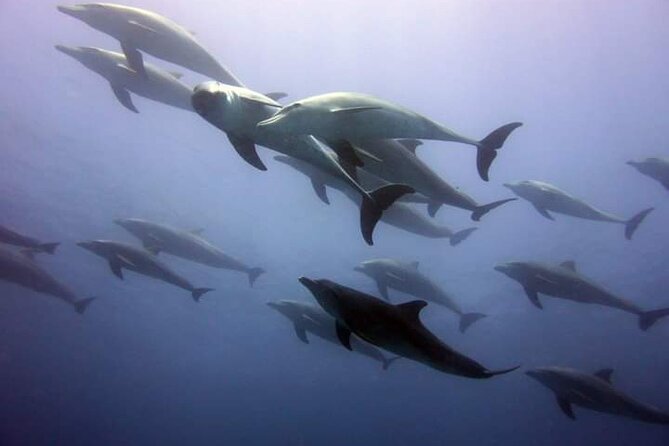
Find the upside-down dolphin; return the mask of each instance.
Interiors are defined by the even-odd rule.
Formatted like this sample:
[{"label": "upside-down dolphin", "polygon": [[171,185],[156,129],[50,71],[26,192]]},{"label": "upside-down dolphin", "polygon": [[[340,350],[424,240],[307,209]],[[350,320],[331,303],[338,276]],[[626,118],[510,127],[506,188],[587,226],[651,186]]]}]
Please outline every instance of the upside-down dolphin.
[{"label": "upside-down dolphin", "polygon": [[350,350],[350,337],[352,333],[372,344],[403,357],[416,361],[442,372],[471,378],[484,379],[514,371],[517,367],[505,370],[491,371],[472,359],[456,351],[440,340],[421,323],[419,316],[420,310],[428,304],[424,301],[417,300],[397,305],[392,305],[374,297],[325,279],[314,280],[302,277],[298,280],[310,291],[320,306],[336,320],[335,324],[337,335],[342,344]]},{"label": "upside-down dolphin", "polygon": [[638,213],[631,218],[627,220],[602,211],[579,199],[574,197],[550,184],[534,180],[527,180],[514,184],[507,183],[503,185],[520,197],[530,202],[541,215],[551,220],[555,220],[549,211],[584,219],[622,224],[625,226],[625,236],[629,241],[640,224],[654,208],[648,208]]},{"label": "upside-down dolphin", "polygon": [[477,168],[481,178],[487,182],[489,168],[497,153],[513,130],[523,124],[516,122],[505,125],[495,130],[481,140],[475,140],[458,134],[442,125],[406,108],[372,96],[358,93],[336,92],[309,97],[289,104],[274,116],[257,125],[265,131],[294,134],[308,134],[331,141],[342,141],[355,142],[374,139],[409,138],[450,141],[473,145],[477,150]]},{"label": "upside-down dolphin", "polygon": [[87,307],[95,298],[91,297],[87,298],[81,298],[73,291],[68,287],[58,281],[28,257],[15,252],[11,250],[0,247],[0,279],[17,284],[23,287],[59,298],[73,306],[77,313],[83,314]]},{"label": "upside-down dolphin", "polygon": [[[338,340],[335,329],[335,320],[328,314],[316,305],[301,302],[286,300],[281,300],[274,302],[268,302],[267,305],[274,309],[287,318],[293,323],[294,329],[297,336],[303,343],[310,343],[306,333],[312,334],[326,341],[341,347],[341,342]],[[351,336],[351,346],[354,351],[381,363],[383,369],[385,370],[399,357],[388,358],[377,348],[361,340],[356,336]]]},{"label": "upside-down dolphin", "polygon": [[166,225],[135,218],[119,219],[113,221],[141,240],[145,249],[155,255],[163,252],[212,267],[242,272],[248,275],[249,286],[253,286],[256,279],[265,271],[259,267],[251,267],[225,253],[200,236],[200,231],[184,231]]},{"label": "upside-down dolphin", "polygon": [[195,301],[199,301],[202,295],[214,289],[210,288],[196,288],[186,279],[176,273],[154,255],[144,250],[125,243],[105,240],[94,240],[76,243],[77,245],[107,260],[111,270],[119,279],[123,280],[123,275],[122,270],[125,269],[144,275],[155,278],[191,292],[191,296]]},{"label": "upside-down dolphin", "polygon": [[418,268],[418,262],[407,263],[392,259],[372,259],[363,262],[353,270],[367,275],[375,281],[380,294],[385,300],[390,301],[388,293],[389,288],[442,305],[460,317],[459,326],[460,333],[464,333],[472,324],[487,316],[481,313],[465,313],[455,299],[430,279],[421,273]]},{"label": "upside-down dolphin", "polygon": [[59,245],[61,243],[45,243],[37,239],[19,233],[1,225],[0,226],[0,243],[2,243],[27,248],[23,252],[28,255],[39,252],[54,254],[55,250]]},{"label": "upside-down dolphin", "polygon": [[549,265],[536,262],[513,262],[497,264],[494,269],[501,272],[522,285],[528,298],[537,308],[544,309],[538,297],[541,294],[582,303],[600,305],[618,309],[638,316],[639,327],[645,331],[660,319],[669,315],[669,308],[647,311],[642,310],[634,303],[612,293],[578,272],[573,261],[566,261],[558,265]]},{"label": "upside-down dolphin", "polygon": [[82,21],[93,28],[111,36],[118,40],[127,59],[130,69],[146,77],[146,71],[141,51],[163,60],[176,64],[228,84],[242,86],[241,81],[222,65],[196,41],[192,33],[174,22],[156,13],[138,8],[109,3],[92,3],[72,6],[57,6],[58,11]]},{"label": "upside-down dolphin", "polygon": [[574,369],[561,367],[543,367],[526,372],[527,375],[536,380],[554,392],[559,406],[563,413],[572,420],[576,420],[572,405],[578,406],[595,411],[629,418],[650,423],[669,424],[669,413],[647,404],[638,401],[613,387],[611,380],[613,369],[603,369],[593,374],[585,373]]},{"label": "upside-down dolphin", "polygon": [[641,161],[628,161],[627,164],[632,166],[638,170],[641,173],[661,183],[665,189],[669,190],[669,158],[659,157],[651,157]]},{"label": "upside-down dolphin", "polygon": [[61,45],[55,45],[56,49],[72,57],[107,80],[115,96],[123,106],[133,112],[139,113],[133,102],[130,92],[149,99],[189,111],[193,111],[190,101],[192,90],[179,80],[180,74],[168,72],[149,63],[144,64],[146,76],[141,75],[129,68],[126,57],[122,54],[92,47],[69,47]]},{"label": "upside-down dolphin", "polygon": [[403,195],[415,192],[411,187],[401,184],[389,184],[372,191],[364,190],[356,180],[353,173],[354,166],[343,166],[333,152],[309,135],[288,135],[257,132],[257,123],[275,114],[282,107],[279,103],[267,96],[245,88],[230,86],[215,82],[205,82],[195,87],[192,97],[192,104],[197,113],[210,123],[224,132],[239,155],[250,164],[261,170],[267,170],[256,151],[256,144],[305,161],[343,179],[363,197],[360,213],[360,224],[363,237],[368,244],[373,245],[372,233],[383,212],[397,199]]}]

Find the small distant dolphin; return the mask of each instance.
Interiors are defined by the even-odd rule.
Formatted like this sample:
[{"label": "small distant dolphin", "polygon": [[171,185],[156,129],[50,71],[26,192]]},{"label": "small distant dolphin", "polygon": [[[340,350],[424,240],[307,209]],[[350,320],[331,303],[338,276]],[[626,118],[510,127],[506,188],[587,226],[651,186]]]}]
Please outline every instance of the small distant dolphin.
[{"label": "small distant dolphin", "polygon": [[126,58],[123,54],[92,47],[69,47],[61,45],[55,45],[57,50],[74,58],[88,68],[106,79],[119,102],[126,108],[138,114],[137,109],[133,103],[130,92],[149,99],[189,111],[193,111],[190,101],[191,89],[186,85],[179,81],[181,74],[168,72],[148,63],[144,64],[146,75],[142,76],[128,67]]},{"label": "small distant dolphin", "polygon": [[61,243],[45,243],[36,239],[16,232],[4,226],[0,225],[0,243],[2,243],[22,247],[28,249],[21,251],[25,254],[30,256],[35,253],[42,252],[50,254],[54,254],[55,250],[59,245]]},{"label": "small distant dolphin", "polygon": [[294,134],[308,134],[328,140],[344,140],[350,142],[378,139],[405,138],[426,139],[458,142],[475,146],[477,150],[477,167],[480,177],[488,182],[488,170],[497,153],[513,130],[523,124],[516,122],[505,125],[495,130],[482,140],[478,141],[458,134],[440,124],[406,108],[369,95],[346,92],[338,92],[309,97],[289,104],[273,117],[259,123],[258,127],[266,131]]},{"label": "small distant dolphin", "polygon": [[451,296],[418,270],[418,262],[407,263],[392,259],[371,259],[363,262],[353,270],[367,275],[375,281],[380,294],[385,300],[390,301],[388,293],[389,288],[442,305],[460,317],[459,329],[462,334],[475,322],[487,316],[481,313],[465,313]]},{"label": "small distant dolphin", "polygon": [[516,195],[529,201],[541,215],[549,219],[555,220],[549,211],[584,219],[622,224],[625,226],[625,236],[629,241],[640,224],[654,208],[645,209],[627,220],[602,211],[570,195],[554,186],[547,183],[534,180],[528,180],[513,184],[507,183],[503,185],[513,191]]},{"label": "small distant dolphin", "polygon": [[612,369],[603,369],[591,375],[574,369],[559,367],[544,367],[528,371],[527,375],[536,380],[554,392],[559,406],[563,413],[572,420],[576,419],[571,405],[574,405],[599,412],[611,414],[650,423],[669,424],[669,413],[664,412],[657,408],[640,402],[614,388],[611,382]]},{"label": "small distant dolphin", "polygon": [[145,249],[155,255],[162,251],[172,255],[216,268],[238,271],[248,274],[249,286],[252,286],[258,277],[265,272],[261,267],[250,267],[238,260],[228,255],[201,237],[199,231],[183,231],[166,225],[135,218],[114,220],[114,222],[122,227],[141,240]]},{"label": "small distant dolphin", "polygon": [[173,271],[165,264],[152,254],[144,250],[125,243],[103,240],[96,240],[76,243],[77,245],[107,260],[112,271],[117,277],[123,280],[122,268],[144,275],[155,278],[191,292],[192,297],[195,301],[199,301],[202,295],[214,289],[210,288],[195,288],[190,282]]},{"label": "small distant dolphin", "polygon": [[17,284],[23,287],[59,298],[73,306],[77,313],[83,314],[88,306],[95,298],[80,298],[69,288],[55,279],[32,260],[28,257],[7,249],[0,247],[0,279]]},{"label": "small distant dolphin", "polygon": [[[274,309],[287,318],[293,323],[294,329],[297,336],[301,341],[308,344],[309,340],[307,336],[307,332],[312,334],[328,342],[341,346],[335,331],[335,320],[318,306],[295,301],[285,300],[280,300],[276,302],[268,302],[267,305]],[[354,336],[351,339],[352,350],[381,363],[383,370],[387,370],[390,365],[400,357],[386,358],[380,350]]]},{"label": "small distant dolphin", "polygon": [[337,320],[335,324],[337,335],[342,344],[350,350],[350,337],[352,333],[372,344],[403,357],[416,361],[442,372],[471,378],[484,379],[513,371],[518,367],[497,371],[488,370],[484,366],[454,350],[440,340],[421,323],[419,316],[420,310],[428,304],[424,301],[417,300],[397,305],[393,305],[369,295],[325,279],[315,280],[302,277],[298,280],[310,291],[320,306],[329,314]]},{"label": "small distant dolphin", "polygon": [[645,331],[660,319],[669,315],[669,308],[648,311],[644,311],[635,304],[610,292],[581,274],[576,270],[575,261],[566,261],[558,265],[548,265],[536,262],[519,262],[499,263],[494,269],[501,272],[522,285],[529,299],[537,308],[544,309],[539,299],[539,293],[554,297],[582,303],[600,305],[618,309],[639,316],[639,327]]},{"label": "small distant dolphin", "polygon": [[628,161],[627,164],[632,166],[638,170],[641,173],[661,183],[665,189],[669,190],[669,158],[651,157],[641,161]]},{"label": "small distant dolphin", "polygon": [[80,20],[93,28],[111,36],[119,41],[131,69],[143,76],[147,75],[141,51],[163,60],[182,66],[209,77],[231,85],[242,86],[241,81],[222,65],[196,41],[191,32],[170,20],[156,13],[138,8],[109,3],[93,3],[73,6],[57,6],[60,12]]}]

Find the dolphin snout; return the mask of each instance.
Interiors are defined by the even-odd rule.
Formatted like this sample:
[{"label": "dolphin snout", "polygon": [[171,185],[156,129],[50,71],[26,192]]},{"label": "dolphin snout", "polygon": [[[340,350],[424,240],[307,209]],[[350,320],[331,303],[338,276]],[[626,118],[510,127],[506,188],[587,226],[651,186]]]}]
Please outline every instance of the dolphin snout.
[{"label": "dolphin snout", "polygon": [[72,56],[74,56],[76,52],[76,48],[70,47],[63,45],[59,45],[59,44],[54,46],[55,49],[65,54]]},{"label": "dolphin snout", "polygon": [[63,13],[71,16],[75,16],[76,13],[82,10],[82,8],[78,6],[71,6],[57,5],[57,10]]}]

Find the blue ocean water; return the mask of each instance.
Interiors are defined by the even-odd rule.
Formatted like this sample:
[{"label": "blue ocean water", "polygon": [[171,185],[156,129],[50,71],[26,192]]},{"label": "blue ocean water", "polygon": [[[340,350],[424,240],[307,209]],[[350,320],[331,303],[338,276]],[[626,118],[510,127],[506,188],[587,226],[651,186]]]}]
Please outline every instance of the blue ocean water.
[{"label": "blue ocean water", "polygon": [[[258,149],[269,171],[257,172],[234,152],[225,135],[195,114],[136,97],[137,115],[121,107],[105,80],[54,49],[54,44],[96,46],[119,52],[118,41],[58,12],[54,1],[1,0],[0,5],[0,133],[2,140],[0,171],[1,224],[47,241],[62,241],[56,256],[39,255],[38,264],[82,295],[98,297],[82,317],[58,300],[2,281],[0,287],[0,445],[182,444],[373,445],[562,445],[566,444],[669,445],[668,428],[578,409],[575,423],[561,414],[553,395],[521,372],[534,366],[559,365],[590,371],[612,366],[615,385],[641,400],[669,410],[669,321],[660,321],[648,332],[639,331],[633,315],[546,297],[544,312],[531,305],[518,285],[492,269],[496,263],[509,260],[576,261],[581,272],[647,309],[669,306],[667,190],[625,164],[627,160],[669,155],[666,137],[669,88],[667,1],[481,1],[473,2],[297,1],[127,1],[132,5],[161,13],[195,32],[198,40],[253,91],[287,91],[288,101],[331,91],[362,91],[399,103],[469,135],[483,135],[500,124],[516,120],[524,122],[501,150],[486,184],[475,174],[473,149],[457,144],[427,140],[417,154],[439,174],[484,203],[510,196],[503,184],[532,178],[549,182],[624,218],[652,205],[656,208],[630,241],[624,240],[622,226],[558,217],[550,223],[523,200],[505,205],[478,224],[479,230],[459,246],[410,234],[380,223],[371,248],[361,239],[356,208],[345,196],[331,190],[329,207],[319,201],[304,176],[272,160],[273,151]],[[278,298],[314,302],[297,277],[326,277],[376,295],[374,283],[352,269],[361,261],[380,256],[420,262],[420,269],[469,307],[490,315],[463,336],[452,313],[432,304],[421,313],[424,323],[448,344],[494,369],[522,364],[521,371],[488,380],[472,380],[443,374],[403,359],[385,371],[369,359],[313,338],[308,346],[298,340],[288,322],[265,304]],[[112,275],[104,261],[74,245],[77,241],[100,238],[138,243],[112,220],[135,216],[185,229],[204,228],[206,238],[230,254],[267,270],[250,289],[245,276],[166,256],[165,260],[196,285],[216,288],[196,304],[180,289],[129,272],[123,282]],[[435,219],[458,230],[473,225],[466,211],[444,206]],[[183,82],[193,87],[207,78],[147,56],[153,64],[184,72]],[[394,302],[410,299],[393,292]]]}]

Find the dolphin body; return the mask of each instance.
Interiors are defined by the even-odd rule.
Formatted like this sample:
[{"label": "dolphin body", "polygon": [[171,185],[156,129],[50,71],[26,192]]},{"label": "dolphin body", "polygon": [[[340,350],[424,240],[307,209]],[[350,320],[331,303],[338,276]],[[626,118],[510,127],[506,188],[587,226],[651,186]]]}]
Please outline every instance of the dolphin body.
[{"label": "dolphin body", "polygon": [[[447,227],[436,224],[431,220],[425,217],[408,204],[410,199],[419,202],[424,202],[418,194],[404,195],[385,211],[381,217],[380,221],[400,229],[429,238],[448,238],[451,246],[455,246],[463,241],[478,228],[467,228],[456,232]],[[278,155],[273,158],[283,164],[289,165],[309,178],[316,195],[326,204],[330,204],[327,192],[327,186],[337,189],[357,205],[361,205],[359,195],[343,181],[313,166],[298,159],[282,155]],[[387,183],[382,180],[375,178],[361,169],[358,174],[359,182],[366,188],[373,184],[379,186]]]},{"label": "dolphin body", "polygon": [[631,165],[641,173],[661,183],[665,189],[669,190],[669,158],[651,157],[641,161],[629,161],[625,164]]},{"label": "dolphin body", "polygon": [[369,95],[346,92],[336,92],[309,97],[289,104],[274,116],[257,125],[266,131],[295,134],[308,134],[332,141],[342,140],[352,142],[376,139],[411,138],[420,139],[428,139],[457,142],[472,145],[477,148],[477,167],[480,177],[487,182],[489,167],[507,138],[513,130],[523,124],[515,122],[505,125],[495,130],[482,140],[478,141],[458,134],[442,125],[406,108]]},{"label": "dolphin body", "polygon": [[168,19],[156,13],[138,8],[109,3],[91,3],[72,6],[57,6],[60,12],[80,20],[95,29],[111,36],[119,41],[131,69],[143,76],[148,75],[141,51],[163,60],[176,64],[228,84],[242,86],[241,81],[222,65],[202,47],[188,30]]},{"label": "dolphin body", "polygon": [[22,252],[30,256],[30,255],[41,252],[53,254],[60,243],[46,243],[31,237],[21,234],[1,225],[0,226],[0,243],[2,243],[27,248],[27,249]]},{"label": "dolphin body", "polygon": [[654,208],[645,209],[627,220],[618,217],[600,210],[579,199],[574,197],[550,184],[534,180],[527,180],[514,184],[507,183],[503,185],[520,197],[530,202],[541,215],[551,220],[555,220],[549,211],[584,219],[622,224],[625,226],[625,236],[629,241],[638,227],[645,218]]},{"label": "dolphin body", "polygon": [[574,405],[599,412],[616,415],[650,423],[663,424],[669,424],[669,414],[655,407],[640,402],[613,387],[611,380],[613,369],[603,369],[594,374],[590,374],[569,368],[559,367],[544,367],[528,371],[526,374],[554,392],[559,406],[563,413],[572,420],[576,419],[572,406]]},{"label": "dolphin body", "polygon": [[275,114],[282,107],[279,103],[267,96],[245,88],[226,85],[216,82],[206,82],[195,87],[192,97],[192,104],[197,113],[210,123],[227,134],[229,140],[240,156],[250,164],[260,170],[267,170],[256,151],[256,144],[267,147],[280,153],[294,157],[318,167],[345,181],[363,197],[360,215],[360,221],[363,237],[369,245],[373,244],[373,230],[384,211],[396,200],[403,195],[415,192],[411,187],[400,184],[389,184],[370,192],[362,188],[352,174],[354,166],[343,166],[333,152],[325,147],[314,138],[307,135],[288,135],[257,132],[257,123]]},{"label": "dolphin body", "polygon": [[325,279],[315,280],[302,277],[298,280],[310,291],[320,306],[329,314],[337,320],[335,324],[337,335],[342,344],[350,350],[350,337],[352,333],[372,344],[403,357],[416,361],[444,373],[478,379],[483,379],[510,372],[518,367],[497,371],[491,371],[472,359],[454,350],[440,340],[421,323],[419,316],[420,310],[428,304],[424,301],[417,300],[397,305],[393,305],[369,295]]},{"label": "dolphin body", "polygon": [[80,298],[68,287],[58,281],[28,257],[15,252],[11,250],[0,247],[0,279],[17,284],[23,287],[42,293],[50,295],[58,298],[73,306],[76,312],[80,314],[84,313],[88,306],[95,298]]},{"label": "dolphin body", "polygon": [[92,252],[97,255],[107,260],[112,271],[119,279],[123,280],[123,268],[134,272],[161,280],[191,292],[191,296],[195,301],[199,301],[202,295],[214,289],[210,288],[195,288],[190,282],[173,271],[164,263],[159,260],[156,256],[144,250],[125,243],[105,240],[95,240],[77,243],[77,245]]},{"label": "dolphin body", "polygon": [[148,63],[144,64],[145,72],[144,76],[129,68],[127,60],[123,54],[92,47],[69,47],[61,45],[56,45],[56,49],[72,57],[88,68],[106,79],[119,102],[128,110],[139,113],[132,100],[130,92],[151,100],[193,112],[190,102],[191,88],[179,81],[180,74],[168,72]]},{"label": "dolphin body", "polygon": [[133,235],[140,239],[145,249],[157,256],[161,251],[179,257],[216,268],[225,269],[242,272],[248,275],[249,285],[252,286],[258,277],[265,272],[262,268],[248,266],[242,262],[226,254],[200,236],[198,231],[183,231],[166,225],[155,223],[140,219],[133,218],[115,220],[115,223],[127,230]]},{"label": "dolphin body", "polygon": [[[335,320],[318,306],[295,301],[285,300],[281,300],[276,302],[269,302],[268,306],[274,309],[287,318],[293,323],[294,329],[297,336],[302,342],[309,344],[307,332],[337,346],[341,346],[335,331]],[[380,350],[354,336],[351,339],[351,346],[354,351],[381,363],[383,370],[387,370],[388,368],[398,357],[390,358],[386,358]]]},{"label": "dolphin body", "polygon": [[645,331],[661,318],[669,315],[669,308],[648,311],[644,311],[635,304],[610,292],[578,272],[573,261],[566,261],[558,265],[548,265],[536,262],[513,262],[497,264],[494,269],[501,272],[522,285],[528,298],[537,308],[544,309],[538,295],[542,294],[586,304],[594,304],[618,309],[638,316],[639,327]]},{"label": "dolphin body", "polygon": [[378,290],[385,300],[389,301],[388,289],[390,288],[442,305],[460,317],[459,328],[460,332],[464,333],[473,323],[487,316],[481,313],[465,313],[458,304],[451,296],[418,270],[418,262],[407,263],[392,259],[371,259],[363,262],[353,270],[365,274],[376,282]]}]

